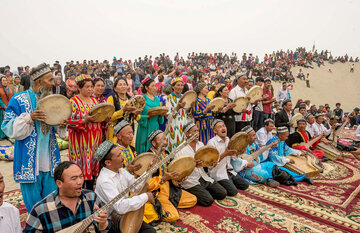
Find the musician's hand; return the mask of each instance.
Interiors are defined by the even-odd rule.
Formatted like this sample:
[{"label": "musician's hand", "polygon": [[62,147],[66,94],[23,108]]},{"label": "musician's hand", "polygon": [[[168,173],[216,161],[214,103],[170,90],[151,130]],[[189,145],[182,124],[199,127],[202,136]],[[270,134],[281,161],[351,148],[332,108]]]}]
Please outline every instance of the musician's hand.
[{"label": "musician's hand", "polygon": [[192,109],[196,108],[195,107],[195,102],[196,104],[195,100],[193,103],[192,101],[191,108]]},{"label": "musician's hand", "polygon": [[274,148],[278,146],[278,141],[274,141],[272,144],[272,148]]},{"label": "musician's hand", "polygon": [[212,163],[209,167],[212,167],[213,168],[217,166],[218,162],[216,162]]},{"label": "musician's hand", "polygon": [[195,161],[196,163],[196,167],[201,167],[203,165],[203,161],[201,160],[197,160]]},{"label": "musician's hand", "polygon": [[301,152],[300,156],[304,156],[305,158],[306,154],[305,151],[301,151]]},{"label": "musician's hand", "polygon": [[68,124],[68,120],[65,120],[65,121],[57,127],[62,128],[66,128],[66,127]]},{"label": "musician's hand", "polygon": [[246,113],[247,109],[243,109],[242,112],[242,113]]},{"label": "musician's hand", "polygon": [[133,161],[129,163],[126,168],[127,168],[128,172],[131,173],[132,173],[140,169],[142,166],[141,164],[137,164],[135,165],[134,161]]},{"label": "musician's hand", "polygon": [[162,177],[163,180],[166,181],[170,180],[175,179],[179,176],[179,173],[175,171],[171,172],[167,172],[165,171],[163,176]]},{"label": "musician's hand", "polygon": [[185,180],[189,177],[187,176],[182,179],[177,182],[181,182],[180,183],[185,181]]},{"label": "musician's hand", "polygon": [[331,143],[332,142],[326,139],[327,138],[322,138],[321,141],[327,145],[330,145]]},{"label": "musician's hand", "polygon": [[[102,211],[99,215],[100,216],[95,217],[94,222],[95,220],[98,224],[98,230],[102,231],[106,229],[108,225],[108,214],[106,210]],[[95,210],[97,210],[100,208],[96,205],[94,206]]]},{"label": "musician's hand", "polygon": [[107,116],[104,122],[109,122],[112,116],[108,116],[108,118]]},{"label": "musician's hand", "polygon": [[237,150],[233,149],[226,148],[226,149],[224,153],[224,157],[227,156],[233,156],[237,154]]},{"label": "musician's hand", "polygon": [[98,114],[93,115],[87,114],[83,120],[82,123],[85,124],[90,122],[94,122],[98,116]]},{"label": "musician's hand", "polygon": [[179,102],[176,108],[176,111],[180,110],[180,109],[185,107],[186,103],[184,100],[183,102]]},{"label": "musician's hand", "polygon": [[153,195],[152,192],[148,192],[146,193],[148,197],[148,202],[149,202],[154,205],[155,205],[155,200]]},{"label": "musician's hand", "polygon": [[255,166],[254,165],[253,161],[252,161],[247,164],[247,168],[251,168]]},{"label": "musician's hand", "polygon": [[292,159],[290,159],[289,163],[292,164],[294,164],[296,162]]},{"label": "musician's hand", "polygon": [[38,120],[39,121],[44,122],[46,119],[46,115],[44,111],[40,110],[36,110],[30,114],[31,119],[34,121]]},{"label": "musician's hand", "polygon": [[131,107],[128,103],[123,107],[123,111],[125,112],[129,111],[130,112],[134,112],[136,109],[136,107],[132,106]]}]

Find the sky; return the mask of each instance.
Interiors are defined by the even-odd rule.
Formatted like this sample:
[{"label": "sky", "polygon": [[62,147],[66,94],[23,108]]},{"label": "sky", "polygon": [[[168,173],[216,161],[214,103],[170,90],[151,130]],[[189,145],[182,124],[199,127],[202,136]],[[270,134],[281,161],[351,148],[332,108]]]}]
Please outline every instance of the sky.
[{"label": "sky", "polygon": [[13,68],[26,65],[34,66],[42,62],[52,63],[58,59],[62,64],[67,61],[88,59],[111,60],[114,56],[118,58],[133,59],[147,54],[155,56],[163,52],[172,56],[177,52],[184,56],[189,52],[219,52],[228,53],[235,52],[239,55],[245,52],[261,56],[272,51],[292,49],[303,46],[310,50],[315,42],[316,49],[329,49],[334,56],[348,54],[355,57],[360,55],[360,0],[303,0],[299,1],[285,0],[146,0],[0,0],[0,66],[9,65]]}]

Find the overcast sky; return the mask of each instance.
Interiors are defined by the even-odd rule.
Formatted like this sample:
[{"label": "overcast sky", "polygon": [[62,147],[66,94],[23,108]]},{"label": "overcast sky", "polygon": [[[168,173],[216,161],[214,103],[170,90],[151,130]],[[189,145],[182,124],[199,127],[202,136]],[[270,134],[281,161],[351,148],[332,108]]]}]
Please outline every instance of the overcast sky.
[{"label": "overcast sky", "polygon": [[335,56],[347,53],[353,56],[360,56],[360,0],[303,0],[299,1],[287,0],[133,0],[126,1],[111,0],[0,0],[0,67],[8,64],[12,66],[35,65],[44,61],[52,64],[56,59],[63,63],[69,60],[97,59],[101,60],[106,59],[111,60],[113,56],[130,59],[147,54],[157,55],[163,52],[173,55],[178,51],[183,55],[189,52],[235,52],[239,54],[252,52],[259,55],[279,49],[294,49],[299,46],[306,46],[309,50],[315,42],[317,49],[330,49]]}]

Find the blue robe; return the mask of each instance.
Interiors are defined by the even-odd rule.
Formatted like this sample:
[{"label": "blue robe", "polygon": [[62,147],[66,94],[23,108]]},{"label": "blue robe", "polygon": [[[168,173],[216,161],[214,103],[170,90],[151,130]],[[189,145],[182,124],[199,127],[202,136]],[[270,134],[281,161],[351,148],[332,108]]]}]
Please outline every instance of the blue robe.
[{"label": "blue robe", "polygon": [[276,136],[275,136],[269,140],[266,144],[267,145],[268,145],[274,141],[279,140],[278,143],[277,147],[270,149],[269,153],[269,157],[268,159],[275,164],[281,169],[286,171],[295,178],[296,181],[303,181],[306,176],[304,174],[300,175],[287,169],[288,168],[283,167],[286,163],[284,160],[285,157],[292,154],[300,152],[297,150],[293,149],[287,145],[285,141],[280,141],[278,137]]},{"label": "blue robe", "polygon": [[[54,169],[61,161],[60,154],[55,134],[56,132],[56,128],[52,126],[48,135],[41,134],[39,121],[35,121],[35,126],[30,136],[22,140],[15,140],[13,168],[14,180],[19,183],[33,183],[37,181],[37,176],[39,172],[37,165],[42,156],[48,156],[51,176],[53,176]],[[5,113],[4,120],[1,126],[1,128],[8,137],[13,138],[13,124],[16,118],[20,116],[23,113],[31,113],[36,109],[37,105],[36,95],[40,93],[35,93],[31,88],[29,90],[19,93],[11,98]],[[39,144],[40,139],[40,144],[41,150],[38,148]],[[46,155],[43,151],[49,152]]]}]

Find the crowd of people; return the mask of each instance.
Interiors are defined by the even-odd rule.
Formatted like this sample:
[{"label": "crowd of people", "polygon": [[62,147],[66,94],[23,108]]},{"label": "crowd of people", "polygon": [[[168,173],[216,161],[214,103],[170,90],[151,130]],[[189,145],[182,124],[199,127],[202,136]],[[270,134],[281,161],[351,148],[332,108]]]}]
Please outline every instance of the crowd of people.
[{"label": "crowd of people", "polygon": [[[299,182],[314,183],[313,179],[289,170],[285,165],[295,163],[288,155],[306,156],[309,151],[316,157],[320,167],[328,160],[323,151],[315,147],[320,142],[330,145],[335,131],[342,123],[351,128],[360,123],[359,108],[355,107],[350,114],[342,110],[339,102],[332,111],[328,104],[316,106],[309,100],[300,99],[293,103],[290,93],[294,79],[290,69],[294,66],[312,67],[314,63],[320,67],[325,62],[358,62],[358,57],[354,60],[348,56],[333,58],[329,51],[313,52],[300,48],[293,51],[279,51],[265,56],[262,62],[257,56],[244,54],[239,60],[236,54],[221,54],[189,53],[186,60],[177,54],[172,61],[168,55],[138,57],[133,61],[114,58],[112,63],[95,61],[67,62],[63,69],[58,61],[51,67],[44,63],[32,68],[18,68],[18,72],[11,72],[10,66],[4,67],[0,91],[2,118],[0,137],[15,139],[14,166],[14,178],[20,185],[26,208],[29,214],[24,232],[56,231],[70,227],[79,222],[121,193],[136,180],[134,173],[141,169],[150,170],[134,162],[139,155],[145,152],[159,153],[162,161],[184,143],[189,144],[172,156],[176,159],[185,156],[195,157],[196,152],[206,145],[216,148],[219,154],[218,161],[204,167],[203,161],[196,160],[196,167],[190,175],[178,180],[179,172],[168,172],[166,162],[154,173],[145,190],[141,187],[134,188],[135,195],[127,194],[105,211],[95,218],[93,226],[98,231],[121,232],[120,219],[127,213],[138,210],[145,206],[143,221],[139,232],[155,232],[153,226],[162,221],[173,222],[179,219],[178,208],[189,208],[196,205],[209,206],[216,200],[235,195],[241,190],[246,190],[250,184],[261,183],[275,188],[282,184],[295,186]],[[59,126],[44,126],[47,115],[37,108],[39,101],[52,94],[59,94],[69,98],[72,106],[72,116]],[[236,98],[246,96],[254,85],[262,88],[262,97],[250,104],[239,113],[234,110]],[[97,122],[97,115],[90,114],[91,109],[100,103],[111,103],[116,111],[103,122]],[[248,135],[249,142],[242,152],[229,148],[229,140],[236,140],[238,131]],[[67,133],[69,142],[68,155],[69,161],[61,161],[56,137],[65,138]],[[255,159],[250,161],[237,156],[243,153],[251,155],[265,146],[269,147]],[[149,115],[147,110],[165,105],[169,111],[164,115]],[[209,102],[217,97],[223,98],[225,106],[216,112]],[[189,91],[195,91],[197,97],[193,103],[182,102],[182,96]],[[142,109],[128,103],[140,95],[146,102]],[[299,144],[316,137],[320,139],[309,149]],[[271,82],[282,81],[282,88],[275,94]],[[301,114],[294,123],[291,119],[295,114]],[[186,141],[195,135],[199,135],[195,140]],[[356,135],[360,138],[359,126]]]}]

